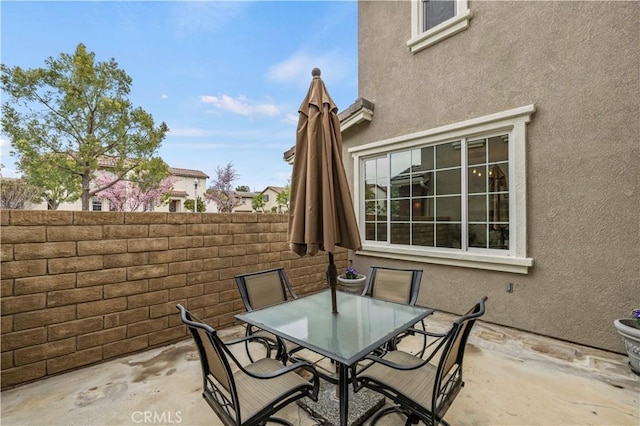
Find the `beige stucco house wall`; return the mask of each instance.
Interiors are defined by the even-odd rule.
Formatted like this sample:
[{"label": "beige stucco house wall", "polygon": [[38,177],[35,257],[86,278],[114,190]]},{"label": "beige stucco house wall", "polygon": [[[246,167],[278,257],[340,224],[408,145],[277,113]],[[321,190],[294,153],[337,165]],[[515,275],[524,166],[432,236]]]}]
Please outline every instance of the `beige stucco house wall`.
[{"label": "beige stucco house wall", "polygon": [[[392,245],[376,247],[364,240],[364,251],[351,255],[357,269],[366,271],[371,264],[424,269],[419,303],[454,313],[461,313],[484,294],[489,297],[485,320],[604,349],[623,352],[623,345],[613,326],[614,319],[627,316],[640,305],[639,161],[640,107],[640,2],[509,2],[457,1],[465,10],[455,24],[425,42],[411,30],[417,4],[411,1],[359,1],[359,95],[376,105],[372,117],[343,131],[344,164],[351,181],[363,237],[363,161],[382,150],[406,149],[419,141],[427,143],[445,136],[457,137],[502,126],[519,147],[512,157],[511,197],[518,244],[510,259],[470,258],[452,253],[429,255],[427,250],[401,253]],[[513,292],[505,292],[507,282],[513,284]]]},{"label": "beige stucco house wall", "polygon": [[267,186],[261,193],[265,200],[264,212],[272,212],[272,210],[272,209],[276,209],[273,212],[279,212],[277,213],[287,212],[286,207],[282,207],[278,205],[277,200],[278,195],[286,188],[282,187],[272,186]]}]

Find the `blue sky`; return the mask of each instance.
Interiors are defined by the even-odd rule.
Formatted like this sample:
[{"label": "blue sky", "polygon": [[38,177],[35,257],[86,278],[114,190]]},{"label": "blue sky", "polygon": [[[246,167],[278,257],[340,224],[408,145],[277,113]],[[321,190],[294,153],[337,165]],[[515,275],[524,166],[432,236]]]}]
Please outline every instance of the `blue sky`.
[{"label": "blue sky", "polygon": [[[133,80],[130,96],[132,103],[152,114],[156,123],[165,122],[170,129],[159,153],[171,167],[202,170],[213,179],[216,167],[232,162],[240,176],[234,185],[246,185],[258,192],[268,185],[285,186],[292,168],[283,160],[283,153],[294,145],[299,105],[305,96],[311,80],[311,69],[316,66],[322,69],[322,77],[339,109],[343,110],[357,99],[357,1],[236,1],[84,2],[76,1],[58,2],[4,1],[0,3],[1,23],[1,60],[4,65],[28,68],[43,67],[45,59],[63,53],[73,53],[78,43],[84,43],[100,62],[114,58]],[[0,140],[4,176],[15,176],[14,160],[9,155],[9,143],[5,135]]]}]

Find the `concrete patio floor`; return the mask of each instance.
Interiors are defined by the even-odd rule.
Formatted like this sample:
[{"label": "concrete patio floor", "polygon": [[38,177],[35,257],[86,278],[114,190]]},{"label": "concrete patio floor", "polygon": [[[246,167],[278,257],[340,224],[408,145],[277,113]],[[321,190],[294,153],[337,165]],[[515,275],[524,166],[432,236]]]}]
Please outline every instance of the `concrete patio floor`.
[{"label": "concrete patio floor", "polygon": [[[624,356],[568,343],[478,321],[469,341],[465,358],[465,386],[445,417],[452,425],[640,425],[640,378],[631,372]],[[149,424],[218,425],[222,424],[201,396],[201,372],[197,352],[191,340],[185,341],[46,379],[2,392],[0,421],[4,425],[132,425]],[[280,416],[299,426],[322,424],[293,403],[280,412]],[[444,327],[455,317],[437,312],[429,320],[430,328]],[[224,340],[245,334],[241,325],[219,331]],[[385,416],[379,425],[404,425],[404,419],[396,415]],[[406,338],[402,343],[403,350],[417,347],[416,338]],[[245,359],[243,347],[236,344],[240,358]]]}]

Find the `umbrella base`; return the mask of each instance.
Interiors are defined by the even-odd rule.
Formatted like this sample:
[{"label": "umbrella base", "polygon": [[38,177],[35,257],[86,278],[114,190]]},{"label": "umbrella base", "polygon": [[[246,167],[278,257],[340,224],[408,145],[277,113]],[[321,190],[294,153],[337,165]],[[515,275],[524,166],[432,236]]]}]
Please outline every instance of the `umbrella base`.
[{"label": "umbrella base", "polygon": [[[340,426],[339,413],[339,402],[336,395],[337,390],[337,386],[323,380],[321,380],[317,403],[308,398],[304,398],[298,401],[298,405],[308,412],[314,417],[322,419],[322,425],[335,426]],[[385,398],[379,394],[368,389],[362,389],[358,393],[354,393],[353,388],[349,385],[349,403],[348,426],[355,426],[363,424],[365,420],[375,413],[375,412],[385,404]]]}]

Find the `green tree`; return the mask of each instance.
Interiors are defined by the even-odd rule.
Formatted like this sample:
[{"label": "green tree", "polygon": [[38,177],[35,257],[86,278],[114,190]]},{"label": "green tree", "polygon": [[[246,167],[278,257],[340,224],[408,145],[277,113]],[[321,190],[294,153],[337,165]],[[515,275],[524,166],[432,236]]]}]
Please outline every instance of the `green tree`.
[{"label": "green tree", "polygon": [[289,207],[290,197],[290,185],[288,182],[287,184],[283,190],[277,195],[276,200],[277,205],[278,203],[279,211],[282,212],[284,206],[288,212]]},{"label": "green tree", "polygon": [[252,208],[257,212],[264,212],[264,207],[266,203],[265,202],[263,194],[258,194],[252,198]]},{"label": "green tree", "polygon": [[[206,212],[206,205],[203,199],[199,196],[197,198],[197,212]],[[193,212],[194,210],[194,204],[195,204],[193,199],[186,199],[184,203],[185,209],[186,209]]]},{"label": "green tree", "polygon": [[82,209],[88,211],[91,197],[109,186],[93,188],[89,185],[100,167],[99,160],[107,161],[109,170],[115,177],[110,186],[126,177],[132,171],[148,180],[159,181],[166,176],[149,179],[150,174],[159,173],[157,153],[168,129],[165,123],[155,126],[152,116],[141,108],[134,108],[128,98],[132,80],[113,58],[106,62],[95,62],[95,53],[87,51],[83,44],[79,44],[73,54],[62,53],[59,57],[46,59],[44,68],[25,69],[0,65],[2,89],[7,100],[2,106],[2,132],[10,138],[13,154],[19,158],[18,167],[28,180],[42,188],[55,206],[61,202],[82,199]]},{"label": "green tree", "polygon": [[250,192],[250,190],[249,186],[243,185],[241,185],[236,187],[235,191],[240,192]]}]

